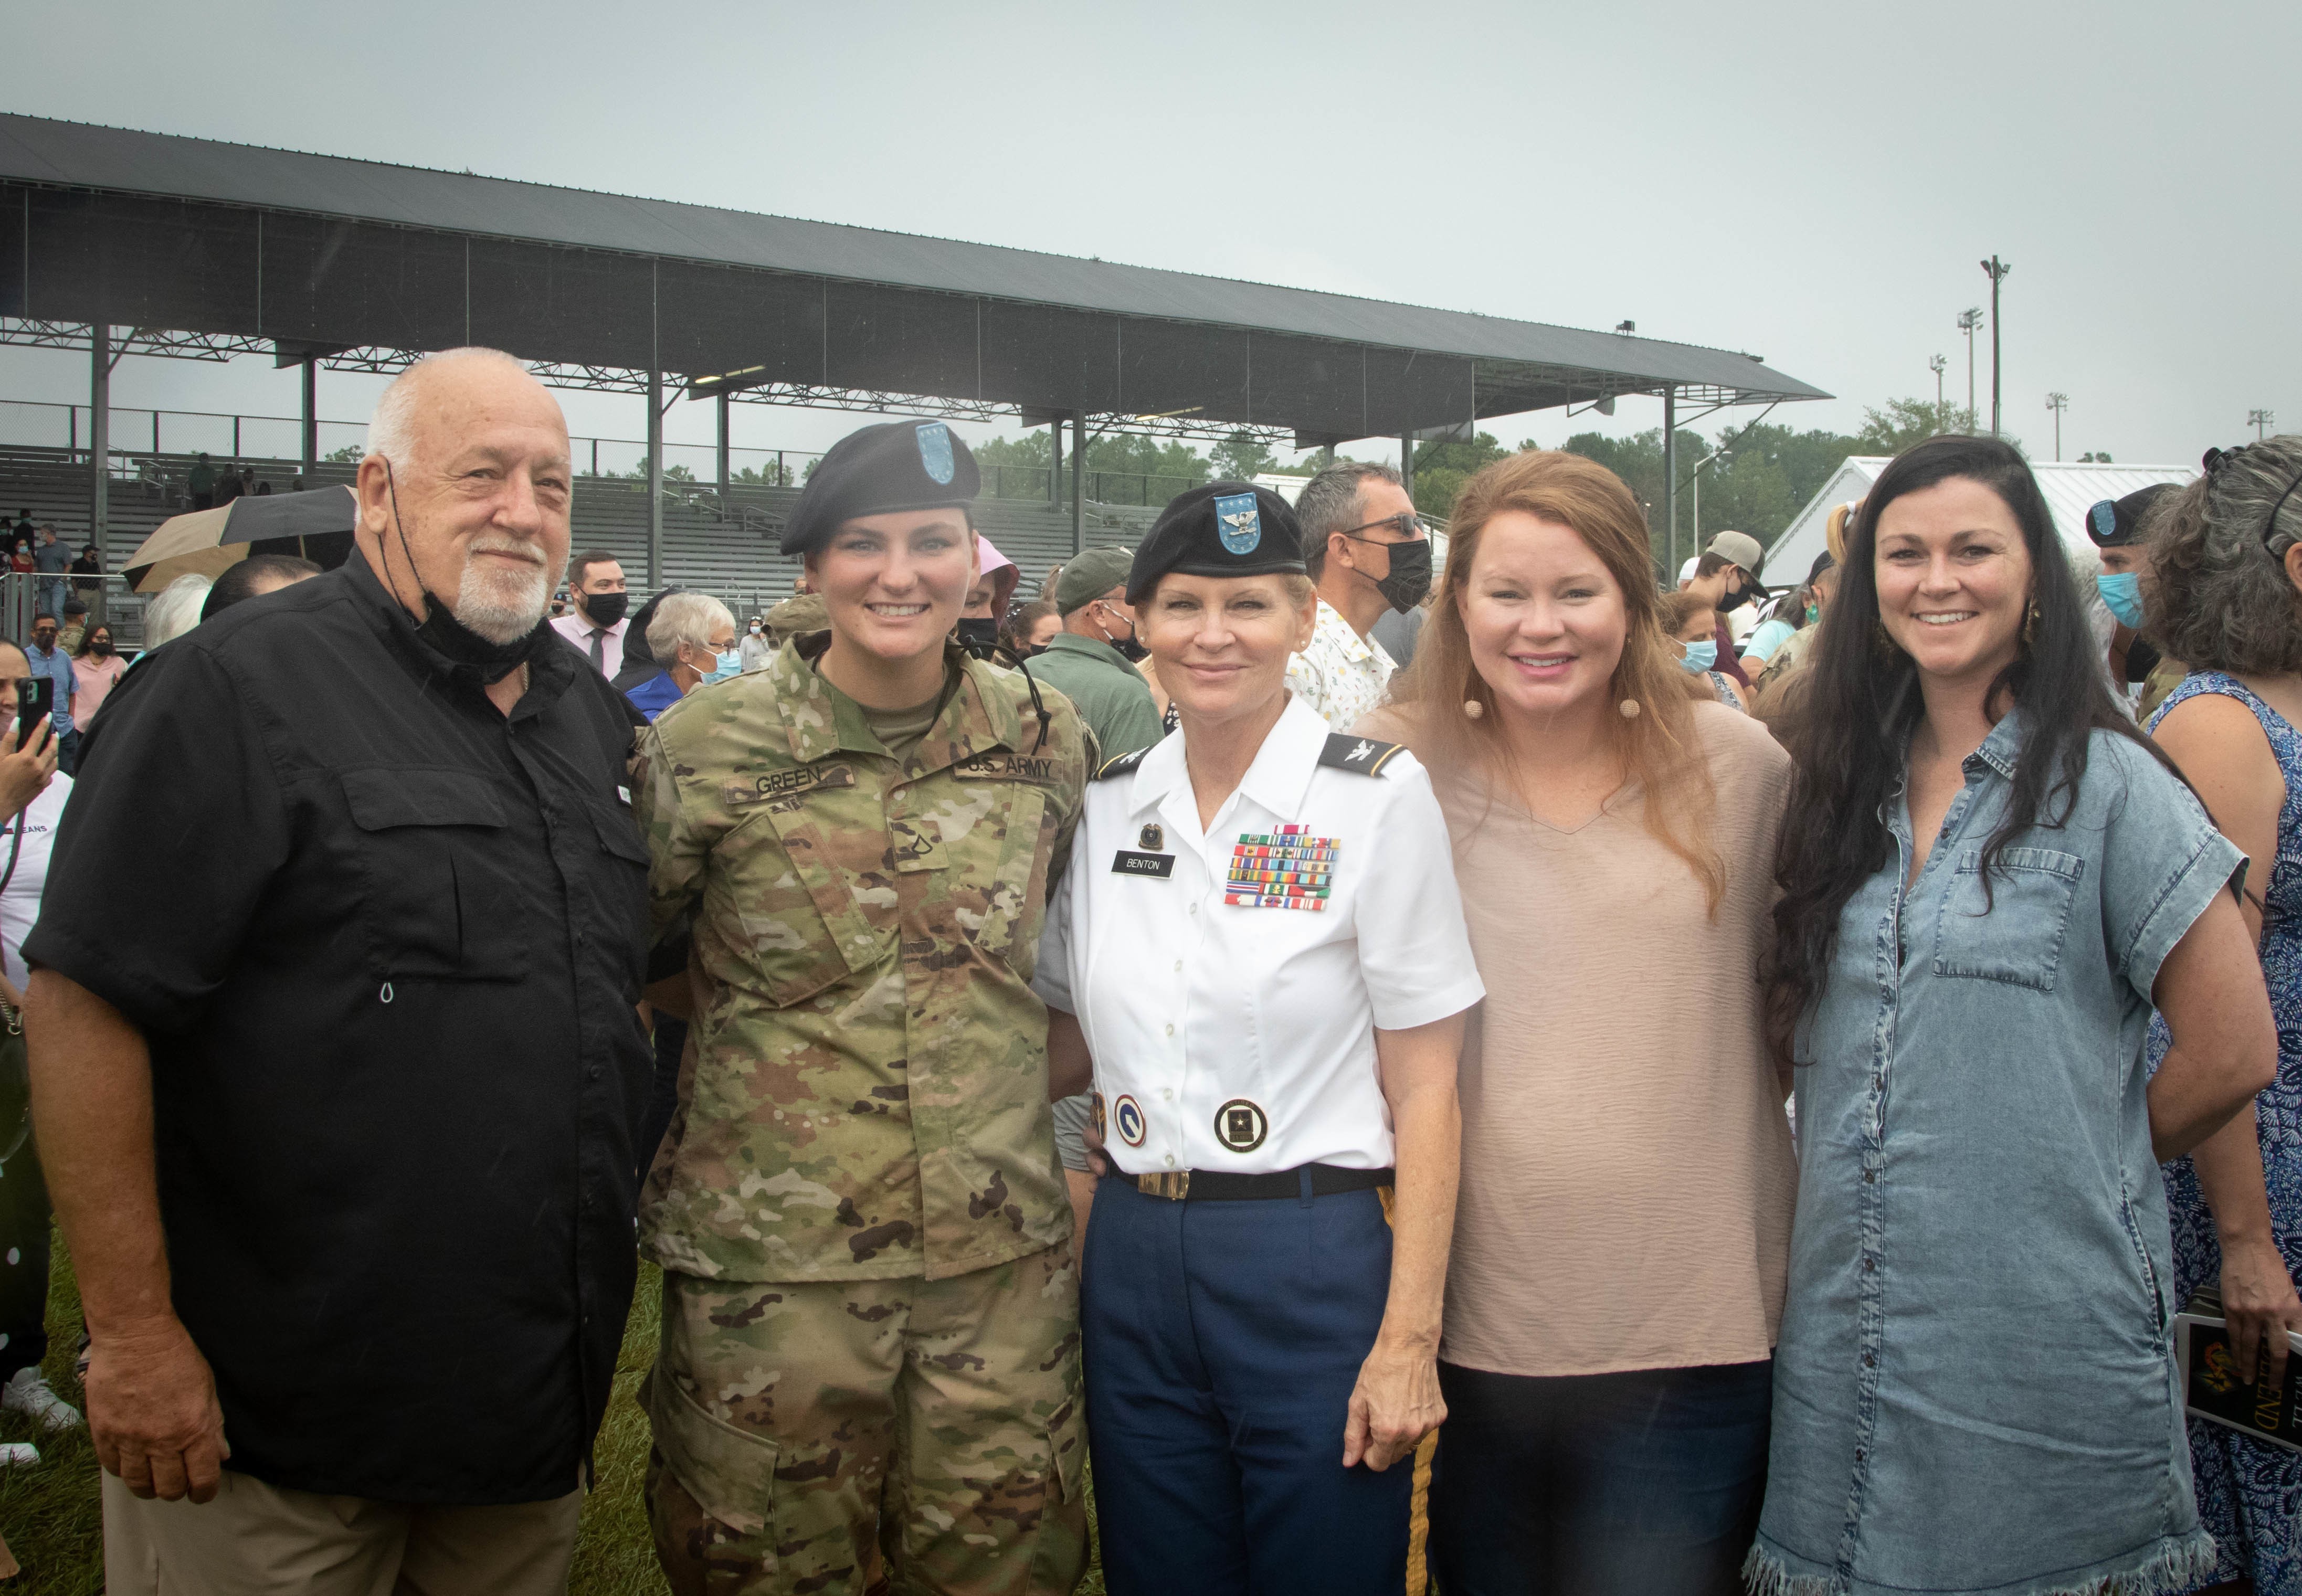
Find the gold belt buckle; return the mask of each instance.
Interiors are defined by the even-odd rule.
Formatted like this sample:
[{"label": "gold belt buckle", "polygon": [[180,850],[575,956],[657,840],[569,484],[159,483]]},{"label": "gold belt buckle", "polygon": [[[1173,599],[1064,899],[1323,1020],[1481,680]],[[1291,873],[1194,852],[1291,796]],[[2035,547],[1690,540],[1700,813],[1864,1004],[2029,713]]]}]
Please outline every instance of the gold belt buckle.
[{"label": "gold belt buckle", "polygon": [[1138,1189],[1147,1194],[1172,1200],[1182,1200],[1187,1197],[1190,1176],[1189,1171],[1138,1175],[1135,1178]]}]

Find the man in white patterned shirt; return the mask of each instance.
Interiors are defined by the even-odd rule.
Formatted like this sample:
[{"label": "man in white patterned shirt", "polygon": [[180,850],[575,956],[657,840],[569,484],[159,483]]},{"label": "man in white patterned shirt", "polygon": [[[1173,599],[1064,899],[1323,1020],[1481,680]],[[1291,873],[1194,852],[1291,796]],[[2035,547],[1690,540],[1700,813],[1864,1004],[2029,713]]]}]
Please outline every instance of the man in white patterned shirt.
[{"label": "man in white patterned shirt", "polygon": [[1308,646],[1290,661],[1289,689],[1339,731],[1348,730],[1359,717],[1386,701],[1396,665],[1371,630],[1386,610],[1410,611],[1430,590],[1432,573],[1429,541],[1396,471],[1381,465],[1349,462],[1330,467],[1309,480],[1296,501],[1306,564],[1320,594],[1315,628]]}]

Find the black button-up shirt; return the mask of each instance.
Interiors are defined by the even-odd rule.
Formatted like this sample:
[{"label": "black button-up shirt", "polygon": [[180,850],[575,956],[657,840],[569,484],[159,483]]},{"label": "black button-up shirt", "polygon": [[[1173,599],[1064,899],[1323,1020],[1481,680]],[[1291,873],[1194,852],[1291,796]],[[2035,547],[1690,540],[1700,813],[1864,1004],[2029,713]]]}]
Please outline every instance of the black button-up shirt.
[{"label": "black button-up shirt", "polygon": [[557,1498],[571,1490],[604,1407],[634,1280],[633,1139],[647,1097],[651,1054],[636,1014],[646,925],[646,854],[626,807],[631,724],[618,695],[574,649],[548,631],[531,659],[531,685],[508,718],[487,701],[476,675],[433,651],[357,552],[342,569],[236,607],[139,662],[113,692],[62,822],[28,956],[111,1002],[148,1036],[152,1055],[159,1188],[177,1311],[214,1370],[234,1468],[287,1488],[416,1502],[491,1503]]}]

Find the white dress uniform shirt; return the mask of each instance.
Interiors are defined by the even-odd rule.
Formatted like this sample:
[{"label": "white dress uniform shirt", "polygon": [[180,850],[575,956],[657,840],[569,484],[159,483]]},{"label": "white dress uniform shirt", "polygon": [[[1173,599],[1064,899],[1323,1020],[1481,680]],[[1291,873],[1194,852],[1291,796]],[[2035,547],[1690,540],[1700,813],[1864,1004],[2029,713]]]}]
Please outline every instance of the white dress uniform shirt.
[{"label": "white dress uniform shirt", "polygon": [[1180,734],[1168,735],[1132,768],[1091,783],[1067,876],[1048,913],[1033,985],[1049,1004],[1078,1016],[1093,1056],[1108,1156],[1129,1174],[1197,1170],[1267,1174],[1313,1163],[1366,1170],[1394,1164],[1393,1130],[1378,1077],[1374,1029],[1408,1029],[1469,1009],[1484,995],[1469,946],[1445,823],[1425,772],[1404,748],[1335,736],[1340,767],[1320,763],[1332,739],[1326,722],[1293,698],[1235,791],[1202,833]]},{"label": "white dress uniform shirt", "polygon": [[1290,659],[1288,675],[1289,689],[1337,732],[1345,731],[1363,715],[1388,702],[1390,680],[1398,668],[1391,656],[1373,635],[1362,638],[1340,614],[1322,599],[1318,601],[1315,630],[1306,650]]},{"label": "white dress uniform shirt", "polygon": [[601,631],[601,673],[611,681],[620,671],[624,649],[624,641],[629,623],[628,617],[608,628],[598,628],[591,619],[571,608],[567,614],[551,618],[550,625],[576,647],[588,660],[591,657],[593,632]]}]

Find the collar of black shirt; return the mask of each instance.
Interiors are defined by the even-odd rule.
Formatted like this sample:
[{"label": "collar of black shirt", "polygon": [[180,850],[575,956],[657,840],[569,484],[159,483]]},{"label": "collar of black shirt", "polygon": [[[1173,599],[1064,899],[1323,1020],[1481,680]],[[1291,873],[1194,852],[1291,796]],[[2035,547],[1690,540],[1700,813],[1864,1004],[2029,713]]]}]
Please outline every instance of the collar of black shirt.
[{"label": "collar of black shirt", "polygon": [[[356,547],[343,567],[351,588],[375,619],[387,643],[424,670],[451,684],[456,690],[484,698],[487,683],[481,669],[449,658],[424,640],[405,606],[379,581],[363,551]],[[542,711],[574,683],[578,653],[552,630],[547,618],[538,620],[526,661],[529,671],[528,685],[508,718],[516,722]]]}]

